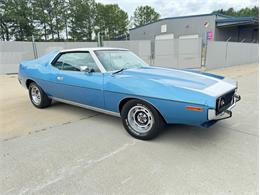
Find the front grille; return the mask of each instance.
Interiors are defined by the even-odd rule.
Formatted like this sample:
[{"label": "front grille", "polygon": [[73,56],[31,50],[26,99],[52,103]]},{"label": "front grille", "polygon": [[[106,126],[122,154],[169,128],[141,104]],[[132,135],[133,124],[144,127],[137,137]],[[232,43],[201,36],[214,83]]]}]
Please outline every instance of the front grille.
[{"label": "front grille", "polygon": [[216,114],[218,114],[222,112],[228,108],[233,102],[232,102],[234,95],[235,91],[230,91],[232,92],[229,92],[223,95],[218,98],[217,97],[216,104]]}]

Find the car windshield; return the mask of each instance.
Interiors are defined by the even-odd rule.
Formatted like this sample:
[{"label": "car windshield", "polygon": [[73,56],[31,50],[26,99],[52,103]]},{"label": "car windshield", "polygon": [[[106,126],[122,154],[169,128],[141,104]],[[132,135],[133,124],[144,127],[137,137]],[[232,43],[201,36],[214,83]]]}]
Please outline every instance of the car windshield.
[{"label": "car windshield", "polygon": [[114,71],[123,69],[134,68],[139,68],[148,66],[147,64],[134,54],[132,52],[125,50],[96,50],[95,53],[100,61],[104,67],[106,71]]}]

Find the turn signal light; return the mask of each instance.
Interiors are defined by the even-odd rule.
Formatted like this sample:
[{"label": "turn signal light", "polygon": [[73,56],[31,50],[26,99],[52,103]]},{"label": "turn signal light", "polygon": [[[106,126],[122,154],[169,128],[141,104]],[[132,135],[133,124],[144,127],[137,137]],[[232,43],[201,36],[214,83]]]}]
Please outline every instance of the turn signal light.
[{"label": "turn signal light", "polygon": [[186,110],[199,111],[203,111],[203,108],[199,107],[187,106],[186,105]]}]

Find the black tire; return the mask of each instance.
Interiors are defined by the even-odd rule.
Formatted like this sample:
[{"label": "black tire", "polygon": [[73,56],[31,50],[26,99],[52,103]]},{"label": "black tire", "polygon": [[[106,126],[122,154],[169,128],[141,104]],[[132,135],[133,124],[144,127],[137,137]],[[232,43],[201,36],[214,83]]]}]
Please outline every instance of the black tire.
[{"label": "black tire", "polygon": [[[145,140],[149,140],[154,138],[158,136],[165,123],[161,116],[155,108],[151,105],[143,101],[134,99],[125,103],[121,111],[121,116],[124,128],[126,129],[129,134],[138,139]],[[140,110],[142,107],[147,111],[149,111],[150,117],[153,118],[153,123],[147,128],[151,128],[146,132],[141,132],[135,129],[133,126],[137,126],[141,127],[136,123],[139,123],[137,117],[136,118],[137,113],[139,113],[143,111],[137,111],[133,118],[133,115],[131,115],[132,110],[139,107]],[[128,120],[133,120],[136,122],[134,123]],[[149,120],[147,116],[145,118]]]},{"label": "black tire", "polygon": [[[51,104],[52,100],[49,98],[48,97],[44,91],[43,91],[41,87],[34,82],[32,82],[31,84],[30,82],[29,89],[29,96],[32,103],[35,107],[39,108],[43,108],[47,107]],[[34,89],[38,89],[39,102],[35,101],[33,98],[32,92]]]}]

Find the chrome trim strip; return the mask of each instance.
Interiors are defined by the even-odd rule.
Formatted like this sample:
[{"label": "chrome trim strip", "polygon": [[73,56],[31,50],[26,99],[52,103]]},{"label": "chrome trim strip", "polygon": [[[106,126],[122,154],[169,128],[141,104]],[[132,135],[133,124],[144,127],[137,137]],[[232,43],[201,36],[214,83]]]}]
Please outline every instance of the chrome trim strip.
[{"label": "chrome trim strip", "polygon": [[58,98],[50,96],[48,97],[56,101],[61,102],[72,105],[84,108],[98,112],[99,112],[110,115],[118,117],[120,117],[120,113],[115,112],[106,110],[99,108],[94,107],[86,105],[71,101],[62,99],[63,98]]}]

